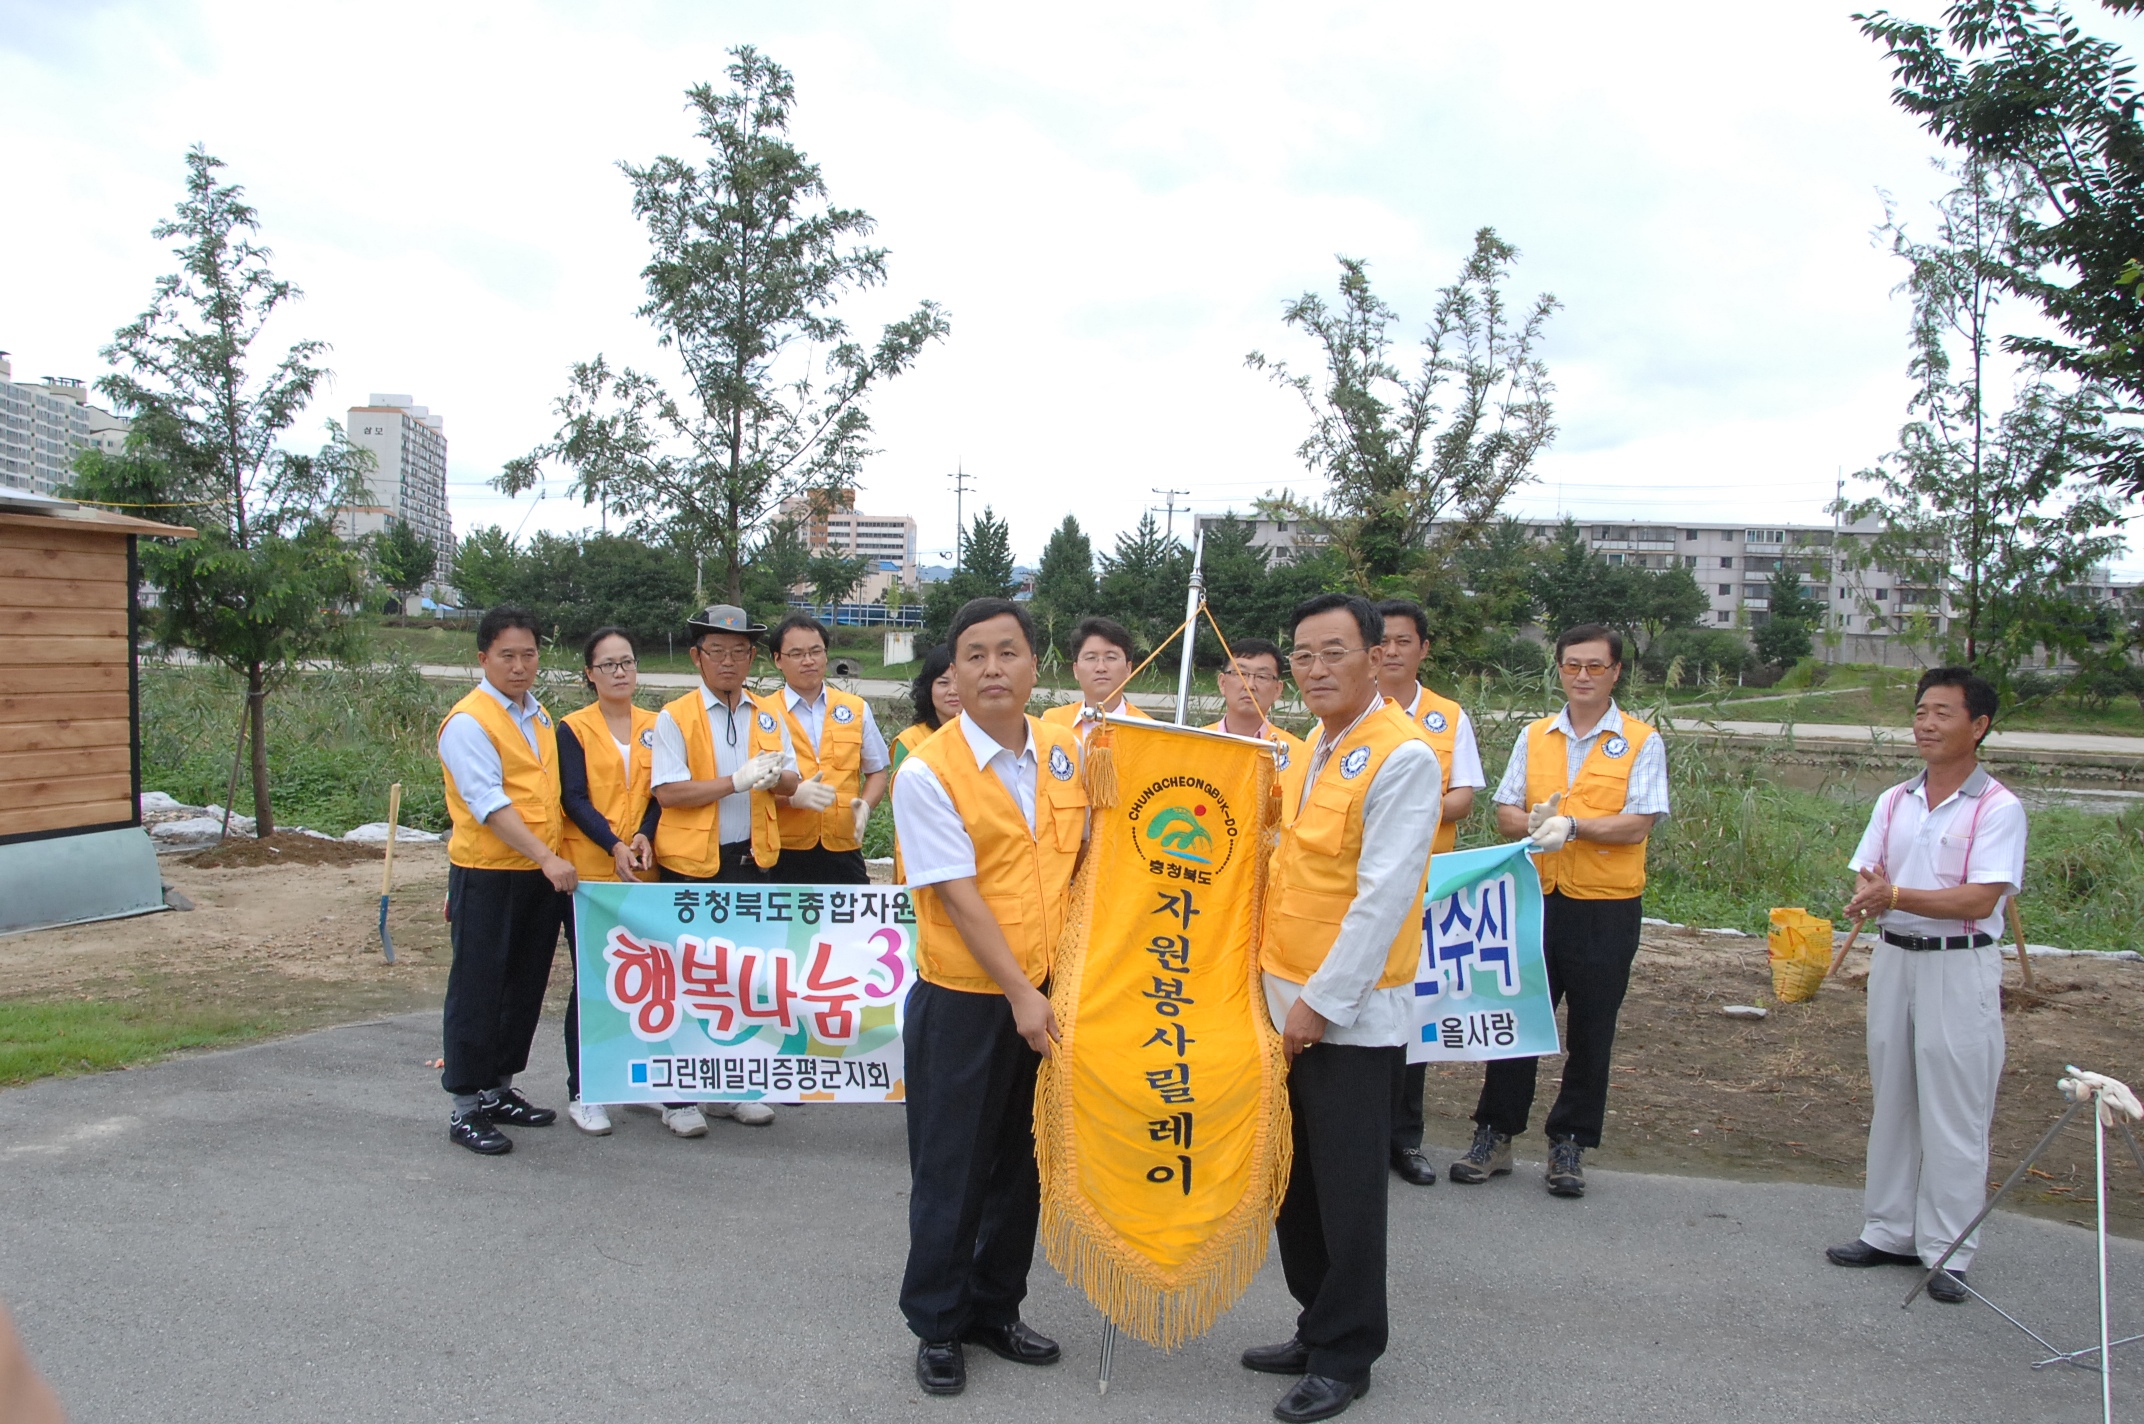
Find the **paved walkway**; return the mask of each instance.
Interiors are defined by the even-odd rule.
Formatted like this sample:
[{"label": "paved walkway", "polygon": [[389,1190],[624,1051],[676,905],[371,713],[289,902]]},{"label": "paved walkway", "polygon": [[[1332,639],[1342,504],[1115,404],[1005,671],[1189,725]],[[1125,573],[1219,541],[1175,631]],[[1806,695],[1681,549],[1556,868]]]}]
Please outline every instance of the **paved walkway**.
[{"label": "paved walkway", "polygon": [[[767,1130],[718,1121],[705,1140],[676,1141],[638,1110],[608,1139],[525,1129],[511,1157],[481,1161],[444,1141],[435,1016],[416,1015],[116,1073],[0,1091],[0,1283],[31,1354],[81,1424],[267,1421],[1007,1420],[1262,1421],[1284,1384],[1237,1366],[1240,1348],[1286,1336],[1293,1314],[1271,1262],[1232,1315],[1172,1356],[1125,1343],[1108,1397],[1094,1394],[1099,1316],[1038,1261],[1027,1317],[1067,1345],[1067,1362],[1043,1371],[977,1358],[965,1397],[935,1401],[918,1392],[895,1299],[905,1244],[906,1149],[896,1108],[792,1107]],[[1392,1188],[1393,1347],[1350,1421],[1918,1421],[2098,1419],[2098,1379],[2071,1369],[2034,1372],[2032,1343],[1980,1305],[1899,1307],[1909,1273],[1831,1269],[1818,1250],[1857,1229],[1857,1194],[1845,1190],[1600,1173],[1583,1202],[1551,1200],[1525,1168],[1483,1188]],[[2087,1232],[2008,1215],[1996,1220],[1974,1281],[2058,1342],[2085,1344],[2095,1328]],[[2114,1242],[2120,1334],[2144,1325],[2144,1245]],[[2117,1416],[2144,1412],[2144,1348],[2117,1353]],[[562,1077],[556,1022],[546,1022],[531,1086],[550,1102]]]}]

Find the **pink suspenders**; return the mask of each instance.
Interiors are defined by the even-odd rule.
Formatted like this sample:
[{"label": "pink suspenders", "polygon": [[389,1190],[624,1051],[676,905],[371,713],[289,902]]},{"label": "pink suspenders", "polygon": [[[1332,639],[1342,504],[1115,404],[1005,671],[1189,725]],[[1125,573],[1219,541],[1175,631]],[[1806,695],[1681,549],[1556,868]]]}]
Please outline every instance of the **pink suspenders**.
[{"label": "pink suspenders", "polygon": [[[1965,850],[1959,874],[1959,885],[1967,884],[1972,851],[1981,817],[1996,792],[2010,794],[2007,787],[1990,775],[1987,786],[1976,800],[1975,811],[1969,824]],[[1889,875],[1889,845],[1891,829],[1898,801],[1908,791],[1910,783],[1894,789],[1885,807],[1881,847],[1882,862]],[[1966,934],[1977,933],[1977,920],[1962,921]]]}]

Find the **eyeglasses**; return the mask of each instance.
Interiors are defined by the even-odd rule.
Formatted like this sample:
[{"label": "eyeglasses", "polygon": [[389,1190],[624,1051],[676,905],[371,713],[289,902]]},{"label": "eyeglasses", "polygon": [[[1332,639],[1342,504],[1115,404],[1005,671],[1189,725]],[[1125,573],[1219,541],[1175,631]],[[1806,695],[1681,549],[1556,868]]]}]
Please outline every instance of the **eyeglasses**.
[{"label": "eyeglasses", "polygon": [[591,670],[606,676],[617,676],[632,672],[636,669],[637,664],[635,658],[627,657],[598,662],[591,665]]},{"label": "eyeglasses", "polygon": [[1565,675],[1576,676],[1583,674],[1598,676],[1604,674],[1617,665],[1598,661],[1579,662],[1574,660],[1566,660],[1559,665],[1561,670]]},{"label": "eyeglasses", "polygon": [[1242,672],[1231,666],[1220,670],[1219,676],[1235,681],[1246,681],[1259,686],[1278,686],[1281,680],[1275,675],[1261,671]]},{"label": "eyeglasses", "polygon": [[749,646],[742,648],[714,649],[700,647],[695,650],[702,658],[717,664],[724,664],[734,662],[750,662],[757,650]]},{"label": "eyeglasses", "polygon": [[775,655],[778,658],[786,659],[801,663],[807,663],[826,660],[827,652],[824,647],[810,647],[786,650]]},{"label": "eyeglasses", "polygon": [[1299,675],[1313,667],[1336,668],[1347,658],[1355,654],[1365,652],[1363,647],[1297,651],[1290,654],[1289,664]]},{"label": "eyeglasses", "polygon": [[1120,651],[1113,649],[1105,653],[1082,653],[1075,660],[1076,664],[1090,666],[1109,664],[1122,664],[1128,662],[1128,658]]}]

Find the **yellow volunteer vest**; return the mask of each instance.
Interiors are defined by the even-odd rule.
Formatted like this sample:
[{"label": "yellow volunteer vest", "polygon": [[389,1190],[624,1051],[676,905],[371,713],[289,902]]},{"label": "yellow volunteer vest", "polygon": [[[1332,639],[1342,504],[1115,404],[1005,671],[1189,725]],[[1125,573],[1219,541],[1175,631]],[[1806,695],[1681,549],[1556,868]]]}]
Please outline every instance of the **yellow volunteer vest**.
[{"label": "yellow volunteer vest", "polygon": [[[1564,792],[1559,814],[1588,818],[1623,813],[1630,775],[1641,747],[1657,732],[1626,713],[1622,714],[1623,735],[1601,737],[1581,764],[1576,780],[1566,787],[1567,741],[1562,731],[1551,731],[1555,718],[1537,719],[1527,730],[1527,804],[1544,803],[1554,792]],[[1645,886],[1646,841],[1630,845],[1609,845],[1572,840],[1554,854],[1537,854],[1533,859],[1544,892],[1557,891],[1570,898],[1594,900],[1636,898]]]},{"label": "yellow volunteer vest", "polygon": [[[1266,736],[1275,746],[1276,785],[1286,807],[1299,804],[1310,753],[1309,745],[1293,734],[1268,722],[1265,727]],[[1226,732],[1225,719],[1204,726],[1203,730]]]},{"label": "yellow volunteer vest", "polygon": [[[498,754],[502,765],[502,789],[530,831],[555,853],[559,849],[565,817],[562,810],[554,728],[548,713],[538,706],[536,721],[538,748],[534,750],[509,713],[481,686],[460,699],[441,723],[441,733],[452,716],[466,712],[478,722]],[[443,783],[453,828],[448,845],[450,862],[466,868],[532,870],[540,867],[511,848],[473,815],[443,764]]]},{"label": "yellow volunteer vest", "polygon": [[[1462,709],[1458,703],[1423,687],[1410,718],[1438,755],[1442,776],[1442,792],[1449,793],[1452,787],[1453,759]],[[1457,822],[1441,820],[1433,846],[1433,853],[1447,853],[1456,847]]]},{"label": "yellow volunteer vest", "polygon": [[[616,756],[612,733],[599,703],[590,703],[561,719],[573,731],[583,748],[590,798],[617,837],[628,841],[637,831],[651,798],[653,729],[658,713],[636,706],[632,710],[629,777]],[[582,881],[617,881],[616,861],[566,816],[563,820],[562,851],[573,862]]]},{"label": "yellow volunteer vest", "polygon": [[[1083,701],[1057,705],[1047,710],[1042,715],[1041,720],[1052,725],[1068,728],[1077,728],[1085,705]],[[1122,698],[1111,715],[1119,715],[1148,720],[1154,720],[1126,698]]]},{"label": "yellow volunteer vest", "polygon": [[[1071,877],[1084,837],[1087,798],[1079,773],[1079,745],[1073,731],[1029,717],[1038,759],[1035,824],[1032,835],[1017,803],[993,771],[978,767],[967,738],[950,723],[912,754],[932,768],[974,841],[977,887],[1029,982],[1040,987],[1049,977],[1053,952],[1065,922]],[[996,981],[978,964],[960,937],[933,886],[914,890],[918,919],[917,969],[923,979],[946,988],[974,992],[1002,993]]]},{"label": "yellow volunteer vest", "polygon": [[827,686],[819,749],[815,753],[802,721],[791,712],[785,691],[775,693],[769,700],[782,706],[801,779],[809,780],[816,772],[823,772],[823,780],[837,790],[836,802],[820,814],[789,806],[778,806],[779,839],[784,849],[805,849],[820,845],[833,852],[858,849],[850,801],[860,795],[862,783],[863,724],[869,710],[862,698]]},{"label": "yellow volunteer vest", "polygon": [[[1335,748],[1305,800],[1290,797],[1283,801],[1284,825],[1272,858],[1262,968],[1292,982],[1303,984],[1320,968],[1337,939],[1342,919],[1354,900],[1363,829],[1363,806],[1368,790],[1388,754],[1422,734],[1409,718],[1387,699]],[[1388,988],[1412,982],[1421,952],[1421,920],[1411,914],[1392,944],[1376,987]],[[1425,856],[1417,898],[1426,888],[1429,862]]]},{"label": "yellow volunteer vest", "polygon": [[[696,877],[714,876],[720,869],[719,801],[698,807],[665,808],[657,829],[656,848],[658,864],[676,873]],[[664,706],[682,732],[691,779],[706,780],[717,776],[712,734],[699,688],[694,688]],[[780,851],[775,797],[770,790],[750,793],[753,859],[763,869],[773,866]],[[751,709],[746,757],[782,749],[778,714],[765,708],[747,691],[738,710]]]}]

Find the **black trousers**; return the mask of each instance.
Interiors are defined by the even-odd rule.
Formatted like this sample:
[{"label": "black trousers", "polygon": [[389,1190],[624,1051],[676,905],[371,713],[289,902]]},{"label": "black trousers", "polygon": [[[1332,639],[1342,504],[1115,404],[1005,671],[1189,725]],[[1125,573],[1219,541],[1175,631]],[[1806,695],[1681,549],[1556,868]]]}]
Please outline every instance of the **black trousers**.
[{"label": "black trousers", "polygon": [[1001,994],[961,992],[919,980],[907,1000],[904,1034],[908,1141],[911,1166],[910,1245],[899,1302],[909,1328],[919,1339],[934,1342],[958,1339],[969,1327],[1009,1325],[1019,1320],[1039,1224],[1039,1181],[1033,1133],[1033,1099],[1040,1058],[1017,1033],[1009,1003]]},{"label": "black trousers", "polygon": [[571,897],[556,891],[540,870],[479,869],[450,865],[448,899],[452,959],[443,1012],[443,1088],[452,1095],[476,1094],[525,1069],[547,986],[559,933],[570,911]]},{"label": "black trousers", "polygon": [[[1615,1030],[1640,938],[1643,898],[1583,900],[1552,892],[1544,896],[1543,947],[1552,1002],[1568,1004],[1564,1042],[1567,1056],[1559,1093],[1543,1127],[1550,1140],[1568,1137],[1589,1150],[1600,1145]],[[1525,1130],[1535,1092],[1538,1059],[1529,1057],[1493,1061],[1488,1064],[1473,1121],[1514,1137]]]},{"label": "black trousers", "polygon": [[1310,1349],[1308,1372],[1357,1384],[1368,1379],[1371,1365],[1385,1352],[1389,1333],[1386,1284],[1388,1163],[1393,1087],[1404,1066],[1404,1048],[1319,1044],[1306,1048],[1290,1065],[1288,1084],[1292,1116],[1293,1162],[1287,1190],[1275,1226],[1286,1285],[1302,1308],[1297,1321],[1297,1337]]},{"label": "black trousers", "polygon": [[658,865],[659,881],[669,883],[747,883],[766,882],[770,876],[758,866],[753,856],[751,841],[724,843],[719,847],[720,867],[714,876],[689,876]]},{"label": "black trousers", "polygon": [[1424,1101],[1427,1063],[1405,1064],[1395,1081],[1395,1097],[1393,1107],[1393,1124],[1390,1145],[1392,1155],[1419,1149],[1423,1141],[1424,1125]]},{"label": "black trousers", "polygon": [[800,849],[783,848],[777,863],[767,874],[768,880],[778,883],[843,885],[861,885],[870,883],[863,850],[834,851],[821,846]]}]

